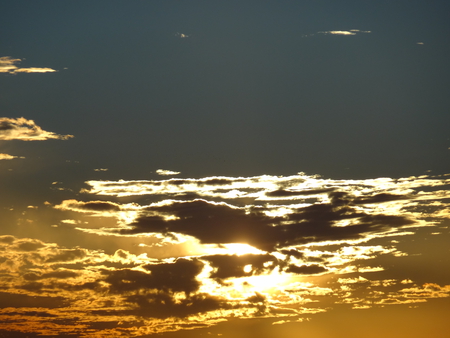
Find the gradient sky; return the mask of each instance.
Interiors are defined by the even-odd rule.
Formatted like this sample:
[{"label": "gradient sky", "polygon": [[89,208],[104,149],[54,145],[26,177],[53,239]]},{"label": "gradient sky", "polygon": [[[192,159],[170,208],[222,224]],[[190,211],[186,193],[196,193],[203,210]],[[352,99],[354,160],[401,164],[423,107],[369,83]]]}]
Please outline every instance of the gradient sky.
[{"label": "gradient sky", "polygon": [[437,337],[450,328],[447,319],[450,307],[450,192],[450,63],[450,5],[443,1],[149,1],[49,1],[0,0],[0,303],[0,337],[198,337],[202,336],[241,337]]}]

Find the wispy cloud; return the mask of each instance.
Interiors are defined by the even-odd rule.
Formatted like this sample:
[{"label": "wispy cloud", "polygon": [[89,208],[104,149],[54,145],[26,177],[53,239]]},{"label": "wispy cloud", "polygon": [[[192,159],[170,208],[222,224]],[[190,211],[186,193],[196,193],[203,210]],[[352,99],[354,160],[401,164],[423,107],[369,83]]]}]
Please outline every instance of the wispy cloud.
[{"label": "wispy cloud", "polygon": [[167,176],[176,175],[180,174],[180,172],[168,170],[161,169],[157,169],[159,170],[156,170],[156,172],[158,175]]},{"label": "wispy cloud", "polygon": [[11,74],[24,73],[41,73],[56,72],[56,70],[51,68],[41,68],[37,67],[21,68],[20,69],[18,65],[16,65],[22,61],[21,59],[16,59],[12,58],[9,56],[3,56],[5,57],[0,57],[0,73],[7,73]]},{"label": "wispy cloud", "polygon": [[323,34],[340,35],[356,35],[356,32],[352,31],[321,31],[317,33]]},{"label": "wispy cloud", "polygon": [[53,132],[49,132],[44,130],[40,127],[32,120],[28,120],[22,117],[20,118],[12,118],[2,117],[0,120],[0,140],[11,140],[34,141],[39,141],[51,139],[55,139],[66,140],[73,137],[73,135],[60,135]]},{"label": "wispy cloud", "polygon": [[[348,36],[353,36],[359,34],[367,34],[372,32],[370,31],[365,31],[357,29],[352,29],[348,30],[340,30],[320,31],[315,34],[333,35]],[[308,37],[316,35],[314,34],[305,34],[307,35],[303,35],[303,37]]]},{"label": "wispy cloud", "polygon": [[0,153],[0,160],[11,160],[17,158],[25,158],[23,157],[15,156],[3,153]]}]

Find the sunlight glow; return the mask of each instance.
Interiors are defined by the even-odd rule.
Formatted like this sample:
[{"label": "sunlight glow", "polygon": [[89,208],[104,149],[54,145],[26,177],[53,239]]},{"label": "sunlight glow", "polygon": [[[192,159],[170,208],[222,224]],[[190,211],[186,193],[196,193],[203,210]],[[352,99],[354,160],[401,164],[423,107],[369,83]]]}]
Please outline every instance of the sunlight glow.
[{"label": "sunlight glow", "polygon": [[229,244],[221,244],[220,246],[216,245],[203,245],[204,251],[205,249],[205,254],[214,255],[222,254],[231,255],[237,255],[239,256],[247,254],[264,254],[264,252],[247,244],[237,243],[233,243]]}]

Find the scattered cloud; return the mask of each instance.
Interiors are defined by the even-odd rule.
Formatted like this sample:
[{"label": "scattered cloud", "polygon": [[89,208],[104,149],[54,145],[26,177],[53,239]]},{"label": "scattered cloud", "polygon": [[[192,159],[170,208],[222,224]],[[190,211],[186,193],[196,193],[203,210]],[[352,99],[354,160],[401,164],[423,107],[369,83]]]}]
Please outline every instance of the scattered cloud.
[{"label": "scattered cloud", "polygon": [[73,137],[73,135],[61,135],[43,130],[42,128],[35,124],[34,120],[28,120],[22,117],[18,118],[14,118],[0,117],[0,140],[11,140],[34,141],[39,141],[51,139],[55,139],[66,140]]},{"label": "scattered cloud", "polygon": [[[215,177],[128,181],[88,181],[89,189],[83,190],[83,200],[71,199],[33,210],[37,212],[54,209],[61,215],[59,224],[81,231],[87,236],[101,235],[100,241],[133,241],[135,249],[103,251],[77,247],[69,248],[35,239],[0,235],[0,295],[9,306],[0,309],[0,321],[7,322],[9,331],[30,332],[56,336],[69,332],[79,336],[141,336],[185,329],[205,328],[231,318],[272,318],[279,324],[303,321],[315,314],[328,311],[336,305],[350,309],[364,309],[395,304],[419,304],[429,300],[450,297],[450,286],[432,282],[417,283],[412,276],[405,275],[392,277],[383,262],[404,259],[409,254],[396,247],[399,239],[436,226],[449,208],[449,178],[445,176],[427,176],[357,180],[334,180],[301,173],[291,176]],[[163,245],[167,253],[164,257],[153,254]],[[24,327],[23,320],[30,324]]]},{"label": "scattered cloud", "polygon": [[40,68],[36,67],[24,68],[20,68],[16,65],[22,61],[21,59],[16,59],[12,58],[9,56],[3,56],[5,57],[0,57],[0,73],[7,73],[11,74],[24,73],[42,73],[55,72],[57,71],[51,68]]},{"label": "scattered cloud", "polygon": [[[332,301],[337,304],[343,304],[355,309],[385,306],[391,304],[422,303],[428,299],[448,297],[450,293],[450,286],[433,283],[418,285],[409,280],[385,279],[373,279],[359,275],[355,277],[329,277],[326,287],[314,283],[312,279],[305,280],[305,276],[318,275],[325,273],[325,268],[318,263],[289,263],[284,255],[262,254],[227,255],[202,255],[163,259],[152,259],[143,254],[139,256],[121,249],[109,255],[101,251],[78,248],[68,248],[30,238],[21,238],[8,235],[0,237],[0,284],[3,307],[0,311],[0,320],[8,324],[8,331],[31,332],[55,336],[68,332],[86,337],[153,334],[190,328],[209,327],[229,318],[277,318],[278,324],[308,320],[302,316],[328,311]],[[91,327],[96,327],[95,333],[89,334]],[[23,320],[27,320],[27,326],[22,325]],[[114,323],[113,327],[104,323]]]}]

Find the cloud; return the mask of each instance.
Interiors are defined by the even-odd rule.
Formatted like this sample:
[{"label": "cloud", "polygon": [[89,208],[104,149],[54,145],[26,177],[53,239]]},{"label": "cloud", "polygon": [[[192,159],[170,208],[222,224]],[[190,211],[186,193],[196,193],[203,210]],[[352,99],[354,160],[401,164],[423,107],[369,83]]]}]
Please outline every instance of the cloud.
[{"label": "cloud", "polygon": [[[92,188],[83,192],[100,195],[135,196],[146,195],[163,196],[163,200],[147,205],[130,204],[126,205],[99,203],[108,209],[108,215],[117,218],[120,228],[90,230],[94,233],[111,234],[127,236],[146,235],[174,238],[179,235],[196,239],[203,244],[215,244],[220,245],[234,243],[248,244],[263,251],[289,250],[291,246],[360,243],[375,238],[407,234],[406,229],[423,226],[427,223],[416,211],[421,203],[428,204],[431,199],[436,207],[433,216],[443,218],[447,204],[439,201],[450,196],[447,190],[430,192],[420,191],[420,187],[438,187],[450,184],[447,178],[413,177],[397,179],[384,178],[350,181],[323,179],[319,177],[300,174],[286,177],[271,176],[247,177],[209,177],[197,179],[174,179],[154,181],[87,181]],[[80,202],[74,200],[63,202],[60,207],[104,216],[105,210],[97,210]]]},{"label": "cloud", "polygon": [[[429,299],[449,297],[450,287],[429,280],[418,284],[412,276],[385,267],[389,255],[389,264],[402,260],[408,253],[399,250],[393,240],[412,235],[418,230],[433,233],[438,223],[448,216],[449,203],[448,176],[427,176],[357,180],[334,180],[300,173],[292,176],[215,177],[167,179],[142,181],[89,181],[89,189],[83,191],[83,200],[68,199],[53,207],[60,216],[62,226],[73,223],[90,239],[89,246],[95,243],[95,234],[115,236],[97,238],[108,248],[107,241],[134,244],[108,253],[83,247],[65,247],[35,239],[0,235],[0,288],[6,303],[13,306],[0,309],[0,320],[8,325],[9,331],[30,332],[56,336],[69,332],[78,336],[142,336],[186,329],[207,327],[232,318],[272,318],[280,323],[297,321],[306,315],[328,311],[335,306],[360,309],[398,304],[419,304]],[[165,255],[154,255],[164,244]],[[95,225],[83,221],[95,219]],[[99,195],[115,197],[99,199]],[[127,199],[115,199],[123,194]]]},{"label": "cloud", "polygon": [[356,32],[352,31],[321,31],[317,33],[324,34],[341,35],[356,35]]},{"label": "cloud", "polygon": [[56,72],[56,70],[49,68],[40,68],[36,67],[24,68],[19,68],[16,64],[20,63],[23,60],[19,59],[14,59],[9,56],[3,56],[5,57],[0,57],[0,73],[7,73],[11,74],[24,73],[41,73]]},{"label": "cloud", "polygon": [[22,117],[17,119],[12,118],[2,117],[0,120],[0,140],[11,140],[34,141],[39,141],[51,139],[55,139],[66,140],[73,137],[73,135],[61,135],[46,131],[37,125],[35,123],[33,120],[28,120]]},{"label": "cloud", "polygon": [[0,160],[9,160],[17,158],[23,159],[24,157],[15,156],[3,153],[0,153]]},{"label": "cloud", "polygon": [[179,172],[173,171],[169,170],[160,169],[156,170],[156,172],[159,176],[160,175],[164,176],[177,175],[181,173]]},{"label": "cloud", "polygon": [[[353,29],[349,30],[339,30],[321,31],[317,32],[317,34],[334,35],[349,36],[353,36],[359,34],[367,34],[372,32],[370,31],[365,31],[357,29]],[[309,35],[304,35],[304,37],[307,37],[315,35],[316,34],[307,34]]]},{"label": "cloud", "polygon": [[182,33],[178,33],[178,31],[175,35],[180,38],[189,38],[189,35]]}]

